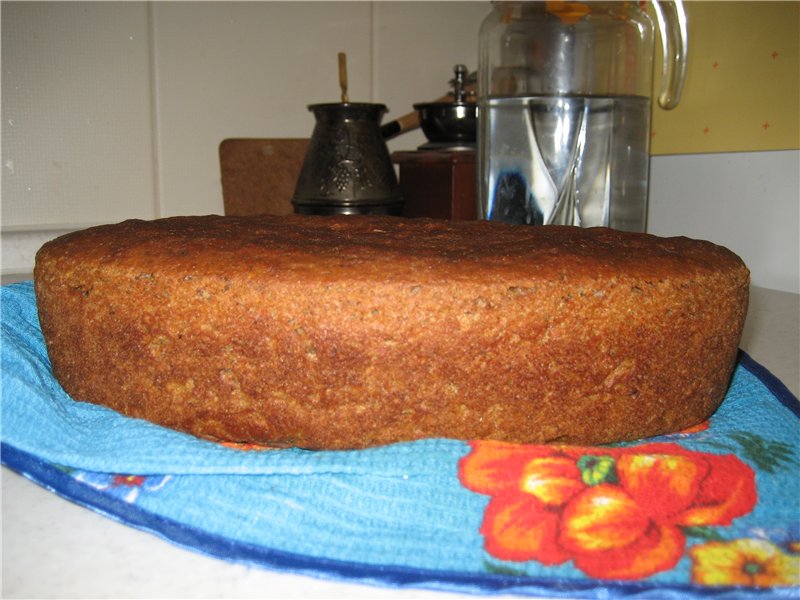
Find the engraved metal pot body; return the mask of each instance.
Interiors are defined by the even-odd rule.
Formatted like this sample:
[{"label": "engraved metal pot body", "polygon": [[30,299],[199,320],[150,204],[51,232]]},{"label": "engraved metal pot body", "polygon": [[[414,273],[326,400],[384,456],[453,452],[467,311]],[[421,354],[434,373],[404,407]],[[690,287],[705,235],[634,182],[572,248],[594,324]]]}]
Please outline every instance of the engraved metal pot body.
[{"label": "engraved metal pot body", "polygon": [[316,122],[292,200],[296,214],[379,214],[400,215],[402,206],[402,197],[386,144],[380,132],[380,119],[387,109],[383,104],[360,103],[330,103],[310,105],[308,109],[315,115]]}]

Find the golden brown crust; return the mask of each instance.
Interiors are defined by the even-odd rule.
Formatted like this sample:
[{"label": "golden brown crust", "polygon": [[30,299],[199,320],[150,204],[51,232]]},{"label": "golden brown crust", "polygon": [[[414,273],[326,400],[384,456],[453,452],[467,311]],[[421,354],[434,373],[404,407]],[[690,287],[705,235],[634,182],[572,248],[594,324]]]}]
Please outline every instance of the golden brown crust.
[{"label": "golden brown crust", "polygon": [[127,222],[72,233],[44,245],[36,257],[35,282],[41,324],[56,377],[71,396],[212,439],[319,448],[353,448],[428,437],[593,444],[643,437],[683,429],[708,417],[721,402],[733,368],[747,307],[749,272],[736,254],[707,242],[594,229],[512,226],[486,222],[457,222],[379,217],[224,217],[210,216]]}]

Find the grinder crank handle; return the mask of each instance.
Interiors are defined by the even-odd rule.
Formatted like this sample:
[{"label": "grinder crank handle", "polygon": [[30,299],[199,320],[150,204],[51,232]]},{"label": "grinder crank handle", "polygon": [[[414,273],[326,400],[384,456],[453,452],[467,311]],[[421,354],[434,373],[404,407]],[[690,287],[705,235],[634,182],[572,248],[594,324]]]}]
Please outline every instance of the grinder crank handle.
[{"label": "grinder crank handle", "polygon": [[[402,116],[395,120],[387,123],[381,126],[380,130],[384,140],[389,140],[403,133],[414,130],[420,127],[420,119],[418,111],[415,111]],[[454,102],[454,94],[450,93],[437,99],[433,102]]]},{"label": "grinder crank handle", "polygon": [[[403,133],[414,130],[420,127],[420,119],[418,111],[414,111],[381,126],[380,130],[384,140],[389,140]],[[450,93],[434,101],[437,102],[451,102],[454,94]]]}]

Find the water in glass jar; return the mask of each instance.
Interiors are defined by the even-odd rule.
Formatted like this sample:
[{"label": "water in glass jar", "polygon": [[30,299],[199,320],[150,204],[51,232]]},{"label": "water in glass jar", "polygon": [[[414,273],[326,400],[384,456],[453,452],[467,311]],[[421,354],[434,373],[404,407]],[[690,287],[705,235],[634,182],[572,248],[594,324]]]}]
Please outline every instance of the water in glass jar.
[{"label": "water in glass jar", "polygon": [[649,150],[650,98],[634,96],[603,97],[583,96],[535,96],[528,97],[493,98],[481,107],[480,121],[482,141],[480,161],[481,217],[515,223],[576,225],[585,227],[603,226],[632,231],[644,231],[646,224]]}]

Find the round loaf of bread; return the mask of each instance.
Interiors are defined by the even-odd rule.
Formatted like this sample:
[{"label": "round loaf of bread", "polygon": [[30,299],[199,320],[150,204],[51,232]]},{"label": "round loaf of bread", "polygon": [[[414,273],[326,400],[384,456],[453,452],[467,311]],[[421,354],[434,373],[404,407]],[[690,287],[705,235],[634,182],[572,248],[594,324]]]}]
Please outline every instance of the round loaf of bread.
[{"label": "round loaf of bread", "polygon": [[600,229],[516,226],[483,221],[461,222],[385,217],[290,217],[177,217],[150,221],[132,220],[71,233],[45,244],[36,255],[35,284],[40,320],[55,377],[74,399],[108,406],[122,413],[210,439],[320,449],[357,448],[428,437],[501,440],[525,443],[595,444],[640,438],[685,429],[709,417],[722,401],[733,370],[748,303],[749,271],[735,253],[709,242]]}]

